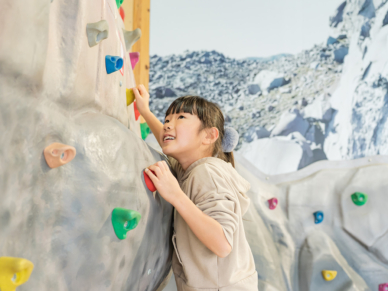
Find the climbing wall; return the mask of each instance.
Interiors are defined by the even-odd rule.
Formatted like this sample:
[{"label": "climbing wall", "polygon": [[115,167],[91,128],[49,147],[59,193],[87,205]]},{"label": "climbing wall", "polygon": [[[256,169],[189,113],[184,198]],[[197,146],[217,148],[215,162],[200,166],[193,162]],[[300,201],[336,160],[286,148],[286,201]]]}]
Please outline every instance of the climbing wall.
[{"label": "climbing wall", "polygon": [[157,192],[151,192],[146,185],[143,172],[144,168],[162,159],[161,155],[147,145],[141,138],[139,115],[134,105],[132,88],[135,84],[129,50],[132,45],[140,36],[140,31],[124,31],[117,3],[113,0],[89,1],[32,0],[32,1],[0,2],[0,142],[0,290],[5,291],[12,290],[19,285],[18,290],[156,290],[168,274],[171,266],[171,230],[172,208]]},{"label": "climbing wall", "polygon": [[249,243],[252,249],[259,276],[259,290],[298,290],[302,291],[315,290],[339,291],[348,290],[370,290],[383,291],[388,290],[388,229],[387,194],[388,156],[376,156],[368,158],[338,162],[326,161],[317,162],[295,173],[266,177],[241,156],[237,155],[237,171],[252,184],[248,195],[251,199],[251,206],[244,218],[244,225]]}]

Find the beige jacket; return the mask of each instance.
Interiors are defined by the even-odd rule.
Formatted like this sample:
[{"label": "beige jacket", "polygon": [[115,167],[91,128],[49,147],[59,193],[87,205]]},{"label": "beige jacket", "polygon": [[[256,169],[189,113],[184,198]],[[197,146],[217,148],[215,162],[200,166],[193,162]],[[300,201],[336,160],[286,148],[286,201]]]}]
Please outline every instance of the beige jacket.
[{"label": "beige jacket", "polygon": [[172,266],[175,276],[178,291],[258,291],[258,279],[252,253],[245,236],[242,217],[249,207],[249,199],[245,194],[251,187],[249,183],[239,175],[232,165],[218,158],[212,157],[203,158],[193,163],[184,171],[178,162],[173,157],[168,157],[172,169],[183,191],[204,213],[218,221],[221,225],[228,241],[232,247],[231,253],[226,258],[220,258],[207,248],[194,234],[179,213],[175,210],[173,242],[175,250],[173,257]]}]

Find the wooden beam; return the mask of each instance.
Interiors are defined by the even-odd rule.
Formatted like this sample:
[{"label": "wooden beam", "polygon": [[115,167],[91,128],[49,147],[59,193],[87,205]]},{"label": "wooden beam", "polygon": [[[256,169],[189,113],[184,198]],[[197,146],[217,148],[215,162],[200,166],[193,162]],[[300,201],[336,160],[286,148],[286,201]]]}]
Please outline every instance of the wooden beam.
[{"label": "wooden beam", "polygon": [[121,7],[124,9],[125,14],[124,23],[125,29],[129,31],[133,30],[133,9],[134,5],[133,1],[135,0],[125,0],[122,5]]},{"label": "wooden beam", "polygon": [[132,48],[132,52],[140,52],[140,58],[134,70],[134,74],[137,85],[142,83],[148,91],[149,87],[149,38],[150,16],[150,0],[133,0],[133,25],[132,29],[140,28],[142,35],[140,39],[134,44]]}]

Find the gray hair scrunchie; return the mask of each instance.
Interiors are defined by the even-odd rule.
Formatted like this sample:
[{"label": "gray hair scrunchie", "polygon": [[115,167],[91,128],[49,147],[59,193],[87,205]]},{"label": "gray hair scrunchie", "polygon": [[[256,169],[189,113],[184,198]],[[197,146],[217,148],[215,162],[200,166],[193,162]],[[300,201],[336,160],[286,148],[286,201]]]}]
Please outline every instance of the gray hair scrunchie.
[{"label": "gray hair scrunchie", "polygon": [[234,128],[230,127],[225,127],[224,130],[224,136],[222,142],[223,152],[230,153],[228,152],[232,152],[238,143],[239,139],[239,135],[237,131]]}]

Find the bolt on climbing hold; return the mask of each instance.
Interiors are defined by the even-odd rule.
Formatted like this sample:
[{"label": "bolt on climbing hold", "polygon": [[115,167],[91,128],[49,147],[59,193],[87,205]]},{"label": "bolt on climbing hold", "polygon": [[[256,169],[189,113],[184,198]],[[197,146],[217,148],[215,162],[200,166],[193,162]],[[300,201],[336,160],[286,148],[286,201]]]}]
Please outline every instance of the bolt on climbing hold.
[{"label": "bolt on climbing hold", "polygon": [[89,46],[92,47],[96,45],[104,39],[108,38],[109,34],[109,26],[107,21],[105,20],[101,20],[101,21],[93,23],[88,23],[86,26],[86,32]]},{"label": "bolt on climbing hold", "polygon": [[105,61],[107,74],[110,74],[121,69],[123,65],[123,60],[122,58],[117,56],[112,56],[108,55],[105,57]]},{"label": "bolt on climbing hold", "polygon": [[144,140],[146,139],[150,132],[150,129],[147,123],[142,123],[140,124],[142,139]]},{"label": "bolt on climbing hold", "polygon": [[316,211],[318,212],[314,212],[315,222],[315,224],[318,224],[322,222],[324,218],[324,215],[322,211]]},{"label": "bolt on climbing hold", "polygon": [[138,62],[140,57],[140,53],[138,52],[133,52],[129,53],[129,55],[130,57],[132,70],[133,70]]},{"label": "bolt on climbing hold", "polygon": [[0,290],[5,291],[15,291],[17,287],[27,282],[33,270],[34,266],[32,262],[26,259],[21,258],[7,257],[0,257]]},{"label": "bolt on climbing hold", "polygon": [[136,122],[139,118],[140,116],[140,113],[137,108],[136,101],[134,101],[134,106],[135,118]]},{"label": "bolt on climbing hold", "polygon": [[134,103],[135,97],[134,93],[132,89],[126,89],[126,93],[127,105],[128,107],[133,101]]},{"label": "bolt on climbing hold", "polygon": [[382,283],[384,284],[380,284],[379,287],[379,291],[388,291],[388,283]]},{"label": "bolt on climbing hold", "polygon": [[125,239],[127,235],[127,232],[137,227],[138,224],[141,218],[141,215],[137,212],[133,210],[122,208],[114,208],[112,212],[112,223],[116,236],[121,240]]},{"label": "bolt on climbing hold", "polygon": [[274,209],[275,209],[278,204],[278,202],[277,198],[272,198],[268,200],[269,205],[269,209],[273,210]]},{"label": "bolt on climbing hold", "polygon": [[366,203],[368,199],[368,195],[365,194],[361,192],[356,192],[351,195],[351,198],[354,204],[358,206],[362,206]]},{"label": "bolt on climbing hold", "polygon": [[[147,187],[151,192],[155,192],[157,190],[155,186],[152,181],[146,173],[144,170],[143,174],[144,176],[144,180]],[[150,171],[156,176],[155,172],[151,170],[148,171]]]},{"label": "bolt on climbing hold", "polygon": [[336,278],[337,272],[338,271],[330,270],[324,270],[322,271],[322,275],[324,279],[324,280],[329,281],[331,281]]},{"label": "bolt on climbing hold", "polygon": [[124,37],[126,50],[129,51],[133,45],[141,36],[141,32],[140,28],[138,28],[132,31],[128,31],[124,29],[123,30],[123,35]]},{"label": "bolt on climbing hold", "polygon": [[116,0],[117,9],[119,9],[122,4],[124,1],[125,0]]},{"label": "bolt on climbing hold", "polygon": [[56,168],[60,166],[64,165],[70,162],[76,155],[76,150],[74,147],[67,145],[59,143],[52,143],[52,144],[46,147],[44,151],[44,155],[46,162],[50,168]]},{"label": "bolt on climbing hold", "polygon": [[120,7],[119,9],[119,13],[123,21],[124,21],[125,17],[125,12],[123,8],[124,7]]}]

